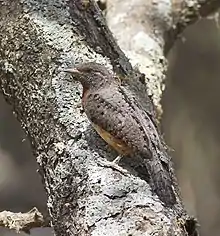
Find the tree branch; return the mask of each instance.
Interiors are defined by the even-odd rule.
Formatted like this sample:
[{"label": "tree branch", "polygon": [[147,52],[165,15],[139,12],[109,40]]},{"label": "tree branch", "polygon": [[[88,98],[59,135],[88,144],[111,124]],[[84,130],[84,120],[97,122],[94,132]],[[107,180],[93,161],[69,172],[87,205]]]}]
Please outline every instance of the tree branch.
[{"label": "tree branch", "polygon": [[165,54],[167,54],[170,49],[178,36],[179,36],[188,25],[193,23],[202,18],[207,16],[212,13],[213,13],[219,9],[220,5],[220,1],[216,0],[176,0],[173,2],[172,11],[172,16],[173,20],[172,27],[168,30],[165,33],[165,39],[166,43],[165,48]]},{"label": "tree branch", "polygon": [[33,208],[33,209],[26,213],[15,213],[7,211],[0,212],[0,226],[15,230],[18,233],[22,231],[29,234],[31,229],[38,227],[49,227],[49,222],[44,219],[43,215],[39,212],[37,208]]},{"label": "tree branch", "polygon": [[153,101],[158,111],[159,116],[162,114],[162,108],[160,102],[164,88],[165,73],[168,65],[165,57],[179,34],[188,26],[203,17],[217,10],[220,6],[220,2],[217,0],[186,0],[164,1],[126,0],[122,1],[118,0],[107,0],[107,21],[110,28],[116,38],[119,45],[128,57],[130,60],[133,66],[138,66],[141,72],[147,76],[147,84],[148,94],[152,96]]}]

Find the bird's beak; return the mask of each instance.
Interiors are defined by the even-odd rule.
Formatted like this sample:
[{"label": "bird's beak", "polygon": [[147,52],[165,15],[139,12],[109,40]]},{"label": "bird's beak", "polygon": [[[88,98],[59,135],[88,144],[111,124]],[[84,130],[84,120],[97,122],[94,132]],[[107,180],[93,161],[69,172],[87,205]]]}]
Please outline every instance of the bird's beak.
[{"label": "bird's beak", "polygon": [[60,69],[62,72],[66,72],[74,74],[80,74],[80,71],[75,68],[64,68]]}]

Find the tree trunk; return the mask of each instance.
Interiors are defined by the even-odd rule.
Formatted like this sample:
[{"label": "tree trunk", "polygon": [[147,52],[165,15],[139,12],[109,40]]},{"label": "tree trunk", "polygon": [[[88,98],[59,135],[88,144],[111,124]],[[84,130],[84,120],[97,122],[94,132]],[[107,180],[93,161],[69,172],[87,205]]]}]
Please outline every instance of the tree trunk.
[{"label": "tree trunk", "polygon": [[[81,89],[79,85],[73,82],[69,76],[59,71],[59,67],[65,67],[83,61],[95,61],[105,65],[119,76],[130,78],[130,85],[134,87],[136,91],[145,91],[141,83],[133,78],[141,75],[138,71],[134,70],[129,61],[117,45],[97,5],[92,0],[47,0],[43,1],[31,0],[1,0],[0,5],[0,44],[0,80],[1,90],[6,100],[13,106],[14,112],[30,139],[48,197],[47,206],[56,235],[63,236],[82,235],[106,236],[115,235],[197,235],[196,224],[195,220],[186,214],[179,195],[179,191],[174,178],[174,183],[177,201],[172,207],[166,205],[154,194],[146,181],[132,174],[125,176],[114,170],[100,166],[97,161],[105,158],[112,159],[116,154],[102,141],[91,127],[85,115],[81,113],[80,97]],[[141,72],[145,73],[148,94],[152,96],[159,117],[161,113],[160,100],[164,86],[163,83],[167,66],[164,51],[168,51],[177,36],[183,29],[188,24],[218,8],[220,4],[217,0],[203,1],[177,1],[172,5],[159,0],[155,3],[148,1],[129,1],[130,7],[126,11],[126,1],[112,1],[109,7],[118,6],[117,11],[123,9],[124,15],[118,15],[113,10],[108,13],[107,18],[111,27],[125,52],[131,58],[134,64],[139,63]],[[141,19],[141,14],[145,14],[145,26],[141,20],[128,22],[135,15]],[[112,21],[117,15],[116,24]],[[145,92],[145,100],[149,99]]]}]

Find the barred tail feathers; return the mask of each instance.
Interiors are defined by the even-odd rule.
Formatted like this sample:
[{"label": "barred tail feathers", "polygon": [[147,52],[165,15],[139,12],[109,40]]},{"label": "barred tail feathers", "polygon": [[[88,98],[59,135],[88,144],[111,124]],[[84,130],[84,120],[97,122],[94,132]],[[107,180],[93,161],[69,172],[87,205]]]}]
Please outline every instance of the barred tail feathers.
[{"label": "barred tail feathers", "polygon": [[165,203],[167,205],[174,205],[176,202],[176,198],[172,185],[172,180],[169,172],[162,164],[160,160],[153,158],[155,159],[145,159],[145,165],[149,173],[150,177],[150,185],[152,189],[157,195],[161,201]]}]

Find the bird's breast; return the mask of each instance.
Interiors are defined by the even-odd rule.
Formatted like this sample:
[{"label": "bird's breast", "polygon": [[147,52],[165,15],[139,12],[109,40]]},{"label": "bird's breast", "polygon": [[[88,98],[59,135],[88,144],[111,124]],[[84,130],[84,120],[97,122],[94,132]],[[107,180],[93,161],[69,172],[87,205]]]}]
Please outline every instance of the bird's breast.
[{"label": "bird's breast", "polygon": [[92,124],[93,126],[97,132],[102,138],[104,140],[111,146],[120,154],[125,156],[131,153],[132,151],[123,141],[117,138],[116,138],[108,132],[100,127],[100,126],[93,123]]}]

